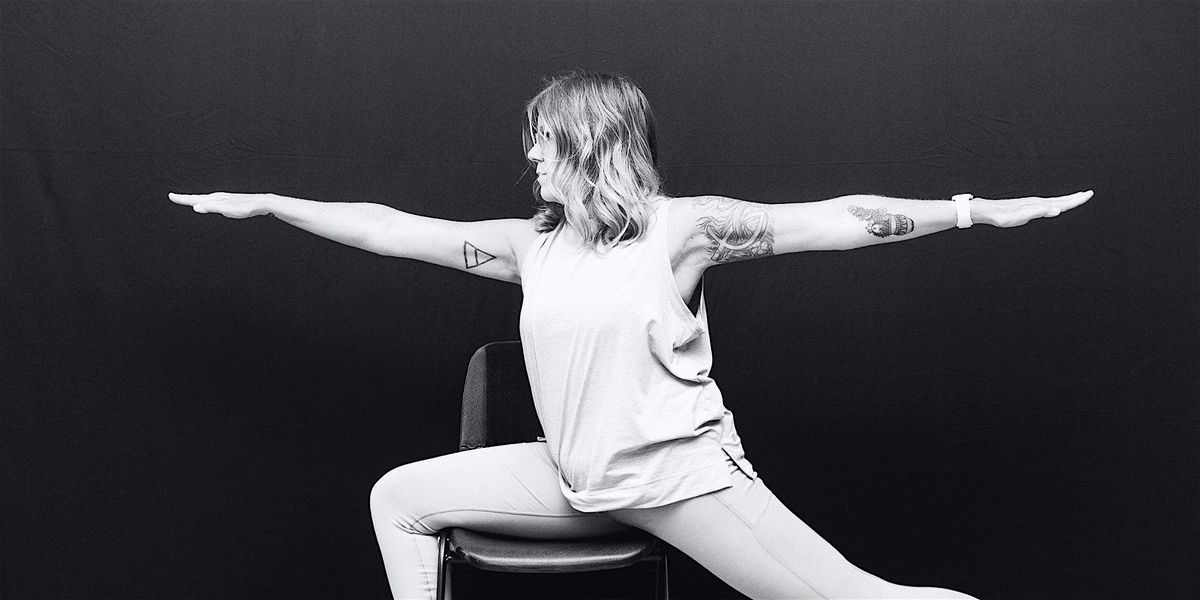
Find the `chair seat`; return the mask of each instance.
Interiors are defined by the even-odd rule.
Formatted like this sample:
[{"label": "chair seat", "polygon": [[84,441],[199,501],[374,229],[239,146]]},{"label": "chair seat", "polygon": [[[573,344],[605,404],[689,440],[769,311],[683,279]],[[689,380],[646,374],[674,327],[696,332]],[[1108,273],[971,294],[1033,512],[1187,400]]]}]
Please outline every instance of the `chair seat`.
[{"label": "chair seat", "polygon": [[656,549],[657,541],[652,535],[636,530],[600,537],[565,540],[533,540],[487,534],[465,529],[454,528],[447,531],[446,538],[450,551],[476,568],[484,570],[512,572],[574,572],[613,569],[633,565]]}]

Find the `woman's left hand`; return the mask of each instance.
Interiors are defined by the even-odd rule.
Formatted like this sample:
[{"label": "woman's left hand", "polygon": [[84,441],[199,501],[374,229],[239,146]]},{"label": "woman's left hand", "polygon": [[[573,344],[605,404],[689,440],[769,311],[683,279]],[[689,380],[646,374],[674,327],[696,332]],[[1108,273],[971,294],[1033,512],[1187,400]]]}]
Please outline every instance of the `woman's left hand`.
[{"label": "woman's left hand", "polygon": [[1092,197],[1093,191],[1089,190],[1064,196],[1054,197],[1031,197],[993,200],[989,199],[975,198],[970,201],[971,218],[973,222],[987,224],[999,227],[1013,227],[1023,225],[1032,219],[1056,216],[1063,212],[1081,205]]}]

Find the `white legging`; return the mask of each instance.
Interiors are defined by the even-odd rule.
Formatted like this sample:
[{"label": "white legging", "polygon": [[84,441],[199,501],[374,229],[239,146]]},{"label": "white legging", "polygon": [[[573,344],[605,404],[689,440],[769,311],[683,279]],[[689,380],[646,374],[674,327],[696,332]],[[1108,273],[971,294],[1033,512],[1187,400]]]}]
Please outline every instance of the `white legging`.
[{"label": "white legging", "polygon": [[941,588],[900,586],[883,580],[852,565],[840,553],[780,503],[760,479],[746,477],[731,461],[727,461],[736,483],[728,488],[656,508],[624,509],[602,513],[583,513],[572,508],[559,490],[559,477],[543,441],[484,448],[451,454],[398,467],[382,477],[371,492],[371,512],[393,597],[406,600],[427,600],[435,596],[438,555],[437,531],[450,527],[462,527],[484,532],[547,539],[599,535],[633,527],[648,531],[693,558],[739,592],[755,599],[864,598],[973,598],[964,594]]}]

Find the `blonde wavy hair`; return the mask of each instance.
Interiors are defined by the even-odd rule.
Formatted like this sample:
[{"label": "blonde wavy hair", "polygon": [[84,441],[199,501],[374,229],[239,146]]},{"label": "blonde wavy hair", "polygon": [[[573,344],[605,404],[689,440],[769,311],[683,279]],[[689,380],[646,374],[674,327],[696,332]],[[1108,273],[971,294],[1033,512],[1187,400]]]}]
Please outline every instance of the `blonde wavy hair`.
[{"label": "blonde wavy hair", "polygon": [[537,126],[546,125],[557,147],[558,159],[548,175],[561,196],[562,204],[542,200],[539,184],[534,183],[534,195],[538,205],[534,220],[537,231],[550,231],[565,223],[574,229],[598,251],[641,238],[649,224],[651,200],[662,194],[662,180],[656,168],[657,154],[654,118],[648,102],[639,87],[628,78],[616,75],[575,71],[548,80],[544,88],[526,104],[523,137],[526,155],[532,146]]}]

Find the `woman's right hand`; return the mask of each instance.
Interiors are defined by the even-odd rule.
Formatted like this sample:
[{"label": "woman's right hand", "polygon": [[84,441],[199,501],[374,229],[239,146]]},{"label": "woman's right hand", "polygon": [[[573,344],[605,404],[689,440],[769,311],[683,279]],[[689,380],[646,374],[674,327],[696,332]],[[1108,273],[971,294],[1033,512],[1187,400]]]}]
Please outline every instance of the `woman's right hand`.
[{"label": "woman's right hand", "polygon": [[206,194],[190,194],[168,193],[169,199],[178,204],[191,206],[196,213],[217,213],[230,218],[241,219],[261,215],[270,214],[269,201],[275,194],[253,194],[217,192]]}]

